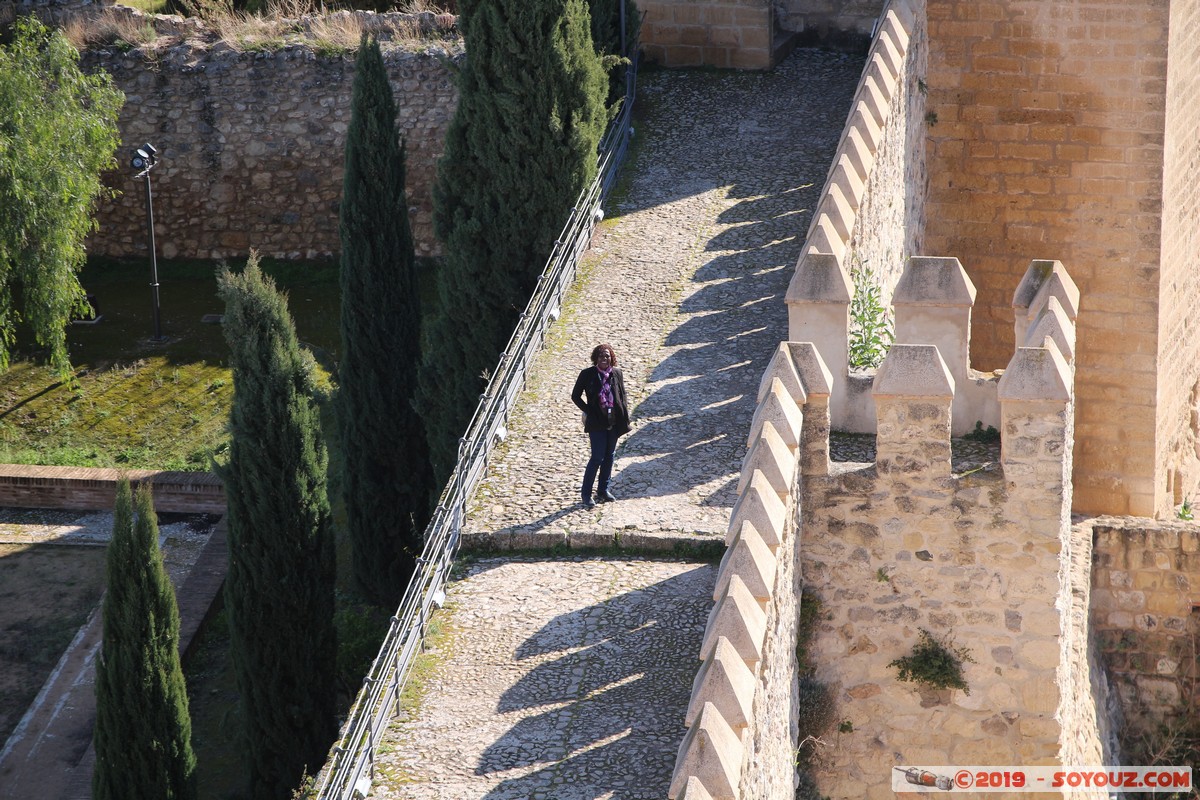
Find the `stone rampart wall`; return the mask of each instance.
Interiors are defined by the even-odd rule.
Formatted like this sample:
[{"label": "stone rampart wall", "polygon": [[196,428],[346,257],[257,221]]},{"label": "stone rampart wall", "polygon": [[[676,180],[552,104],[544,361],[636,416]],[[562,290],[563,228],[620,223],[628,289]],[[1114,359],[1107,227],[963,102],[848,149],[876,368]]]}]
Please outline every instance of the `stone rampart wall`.
[{"label": "stone rampart wall", "polygon": [[1152,520],[1100,518],[1083,525],[1094,540],[1091,610],[1096,641],[1117,693],[1126,723],[1144,728],[1193,714],[1197,699],[1197,635],[1200,631],[1195,612],[1200,595],[1200,524],[1176,522],[1156,522]]},{"label": "stone rampart wall", "polygon": [[[802,473],[803,576],[805,588],[819,597],[825,610],[809,652],[818,665],[817,677],[832,688],[838,707],[835,717],[853,727],[818,754],[820,791],[834,798],[890,797],[892,767],[943,764],[1002,764],[1101,763],[1106,753],[1087,660],[1086,568],[1077,570],[1080,543],[1069,519],[1073,427],[1072,368],[1051,336],[1018,350],[997,386],[1002,440],[1001,464],[958,475],[951,472],[950,439],[958,382],[940,344],[895,344],[880,368],[872,387],[877,417],[877,456],[875,464],[829,465],[828,475]],[[891,661],[909,654],[921,630],[970,651],[974,661],[962,665],[970,692],[931,689],[900,683]],[[1059,301],[1039,292],[1044,313]],[[917,268],[952,259],[912,259]]]},{"label": "stone rampart wall", "polygon": [[640,38],[645,57],[666,67],[689,67],[706,66],[758,70],[773,67],[774,43],[773,11],[769,0],[707,0],[703,3],[692,0],[638,0],[638,8],[644,14]]},{"label": "stone rampart wall", "polygon": [[[1169,15],[1181,22],[1196,13],[1192,0],[1159,0],[1118,4],[1096,0],[1072,2],[928,0],[929,40],[928,108],[938,121],[929,130],[930,193],[925,242],[927,252],[954,252],[980,289],[971,357],[982,370],[1001,366],[1011,352],[1009,299],[1030,254],[1066,263],[1090,303],[1078,321],[1082,348],[1077,377],[1076,510],[1090,512],[1149,516],[1166,511],[1162,475],[1155,457],[1156,401],[1166,387],[1159,384],[1160,308],[1177,289],[1160,267],[1163,203],[1164,131],[1167,92]],[[1182,123],[1192,94],[1177,96],[1171,105]],[[1193,288],[1179,302],[1195,307]],[[1169,390],[1188,392],[1191,384]]]},{"label": "stone rampart wall", "polygon": [[856,403],[846,400],[849,391],[847,337],[849,321],[848,307],[852,295],[851,270],[859,263],[878,272],[888,300],[908,256],[920,251],[918,234],[924,206],[923,97],[920,87],[924,69],[923,11],[920,0],[892,0],[870,49],[864,71],[787,295],[790,340],[815,342],[834,375],[833,425],[841,430],[874,429],[869,397]]},{"label": "stone rampart wall", "polygon": [[225,514],[226,506],[223,485],[213,474],[206,473],[12,465],[0,465],[0,506],[89,510],[113,509],[116,484],[123,474],[135,483],[151,481],[156,511],[163,512]]},{"label": "stone rampart wall", "polygon": [[[318,55],[310,46],[292,45],[277,51],[238,52],[223,44],[205,44],[194,25],[177,31],[173,39],[185,41],[156,51],[101,49],[85,53],[85,67],[109,71],[127,99],[119,121],[123,148],[117,153],[120,169],[106,178],[122,195],[100,203],[97,216],[100,228],[89,240],[90,253],[124,256],[146,254],[144,192],[127,167],[131,149],[147,141],[159,150],[159,164],[152,173],[157,244],[161,257],[243,258],[252,246],[265,255],[284,258],[322,258],[339,253],[338,218],[342,184],[344,138],[349,122],[354,55]],[[399,128],[407,143],[407,182],[410,217],[419,256],[438,252],[432,232],[431,189],[442,142],[458,97],[440,47],[429,46],[424,53],[387,48],[384,57],[396,92]],[[172,37],[167,26],[161,38]]]},{"label": "stone rampart wall", "polygon": [[[889,111],[880,133],[880,139],[854,220],[849,243],[847,261],[852,270],[861,266],[874,272],[882,286],[884,307],[889,306],[892,294],[908,257],[923,251],[920,235],[924,227],[924,212],[927,183],[924,140],[928,125],[925,119],[925,96],[921,88],[926,73],[927,39],[922,23],[923,4],[917,0],[911,3],[914,22],[889,104]],[[883,57],[889,43],[884,39],[875,43],[869,62]]]},{"label": "stone rampart wall", "polygon": [[1172,2],[1170,12],[1166,90],[1166,123],[1163,158],[1163,202],[1159,344],[1159,361],[1156,475],[1166,476],[1165,497],[1157,511],[1166,515],[1168,505],[1178,505],[1186,498],[1195,496],[1200,486],[1200,340],[1194,329],[1196,311],[1200,303],[1200,213],[1200,102],[1200,3]]},{"label": "stone rampart wall", "polygon": [[[804,420],[800,408],[820,390],[820,375],[804,377],[806,368],[821,368],[811,347],[780,345],[762,380],[738,489],[739,499],[733,509],[726,538],[727,550],[718,572],[712,609],[700,653],[701,662],[685,721],[688,730],[681,744],[669,793],[671,800],[738,797],[785,800],[792,797],[798,717],[798,666],[796,658],[800,598],[798,509],[793,490],[803,455]],[[818,421],[812,427],[818,432],[829,428]]]}]

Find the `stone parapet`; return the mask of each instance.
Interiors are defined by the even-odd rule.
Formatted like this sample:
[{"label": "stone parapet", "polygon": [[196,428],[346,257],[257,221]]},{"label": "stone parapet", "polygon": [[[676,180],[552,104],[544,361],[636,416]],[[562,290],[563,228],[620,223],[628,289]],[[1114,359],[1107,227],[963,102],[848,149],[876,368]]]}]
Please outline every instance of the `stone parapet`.
[{"label": "stone parapet", "polygon": [[[920,0],[892,0],[881,15],[853,104],[787,294],[790,341],[815,343],[833,372],[832,423],[837,430],[873,431],[874,415],[869,392],[856,390],[845,368],[847,353],[846,332],[850,323],[848,308],[852,294],[851,270],[871,269],[882,284],[885,306],[907,257],[918,251],[925,180],[923,174],[924,101],[918,85],[924,72],[925,47]],[[857,402],[845,402],[853,392]]]},{"label": "stone parapet", "polygon": [[719,569],[711,612],[700,653],[701,664],[685,720],[688,731],[680,747],[669,796],[674,800],[696,797],[729,798],[783,798],[791,795],[797,703],[795,654],[799,600],[795,489],[802,452],[810,443],[805,433],[810,406],[827,420],[819,427],[826,441],[820,457],[827,463],[829,375],[814,347],[779,345],[761,381],[758,406],[726,539],[728,547]]},{"label": "stone parapet", "polygon": [[702,3],[686,0],[639,0],[638,7],[644,14],[640,36],[644,57],[668,67],[693,67],[704,66],[756,70],[768,69],[774,66],[777,52],[772,4],[766,0],[714,0]]}]

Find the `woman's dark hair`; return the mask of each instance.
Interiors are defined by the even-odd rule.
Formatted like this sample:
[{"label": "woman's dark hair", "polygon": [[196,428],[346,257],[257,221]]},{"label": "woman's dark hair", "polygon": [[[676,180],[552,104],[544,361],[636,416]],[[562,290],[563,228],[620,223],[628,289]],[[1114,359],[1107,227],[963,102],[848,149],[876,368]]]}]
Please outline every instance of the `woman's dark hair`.
[{"label": "woman's dark hair", "polygon": [[594,366],[597,363],[600,356],[603,352],[607,351],[610,357],[610,367],[617,367],[617,359],[614,349],[608,344],[604,343],[596,346],[591,353],[591,360]]}]

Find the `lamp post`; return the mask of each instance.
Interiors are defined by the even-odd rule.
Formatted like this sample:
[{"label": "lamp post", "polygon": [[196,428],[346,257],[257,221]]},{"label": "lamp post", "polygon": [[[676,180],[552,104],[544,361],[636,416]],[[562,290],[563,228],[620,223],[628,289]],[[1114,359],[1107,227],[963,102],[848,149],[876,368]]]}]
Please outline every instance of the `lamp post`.
[{"label": "lamp post", "polygon": [[131,167],[138,173],[133,177],[145,179],[145,196],[149,249],[152,281],[150,285],[152,290],[153,306],[154,342],[164,340],[161,330],[160,315],[159,285],[157,272],[156,253],[150,172],[157,163],[157,150],[151,144],[147,143],[136,150],[131,160]]}]

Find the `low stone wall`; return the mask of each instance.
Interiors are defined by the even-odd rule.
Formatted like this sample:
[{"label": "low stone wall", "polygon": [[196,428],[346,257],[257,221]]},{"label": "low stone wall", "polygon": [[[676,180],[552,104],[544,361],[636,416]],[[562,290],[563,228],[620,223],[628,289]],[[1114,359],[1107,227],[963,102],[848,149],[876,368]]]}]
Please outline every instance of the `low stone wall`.
[{"label": "low stone wall", "polygon": [[687,67],[706,66],[758,70],[769,69],[774,63],[774,32],[773,10],[769,0],[710,0],[702,3],[691,0],[638,0],[638,7],[644,14],[640,37],[643,52],[646,58],[667,67]]},{"label": "low stone wall", "polygon": [[[144,189],[128,167],[132,149],[148,141],[159,150],[159,163],[152,173],[157,246],[161,257],[214,259],[244,257],[252,246],[267,256],[283,258],[323,258],[339,254],[339,206],[342,190],[344,138],[349,124],[354,54],[320,55],[311,46],[291,45],[275,51],[239,52],[217,41],[197,21],[157,17],[161,33],[155,46],[123,52],[109,46],[84,53],[85,69],[107,71],[127,97],[119,122],[122,144],[117,156],[119,168],[105,180],[122,194],[97,205],[98,230],[88,240],[89,253],[115,256],[146,255]],[[396,93],[399,129],[407,145],[407,187],[414,238],[419,256],[439,252],[432,230],[431,190],[446,130],[458,100],[444,47],[431,44],[420,53],[387,47],[383,56]]]},{"label": "low stone wall", "polygon": [[212,473],[70,467],[55,467],[0,464],[0,506],[89,510],[113,509],[115,502],[116,484],[123,475],[135,483],[150,481],[155,507],[157,512],[225,514],[226,507],[223,483]]},{"label": "low stone wall", "polygon": [[1156,521],[1150,519],[1101,517],[1086,526],[1094,538],[1091,611],[1095,639],[1120,700],[1124,718],[1132,725],[1146,727],[1192,714],[1200,697],[1194,692],[1197,679],[1197,635],[1200,631],[1196,613],[1200,605],[1200,524]]},{"label": "low stone wall", "polygon": [[804,456],[806,418],[800,413],[811,397],[813,430],[828,437],[827,406],[828,387],[820,360],[811,346],[780,344],[761,382],[742,472],[726,538],[727,550],[719,569],[711,612],[701,649],[701,662],[685,721],[688,731],[681,744],[669,793],[671,800],[741,797],[763,800],[789,800],[793,797],[799,709],[797,646],[800,595],[798,499],[793,491]]},{"label": "low stone wall", "polygon": [[851,43],[870,37],[872,29],[885,4],[885,0],[776,0],[776,15],[783,30],[800,34],[800,42],[837,46]]}]

